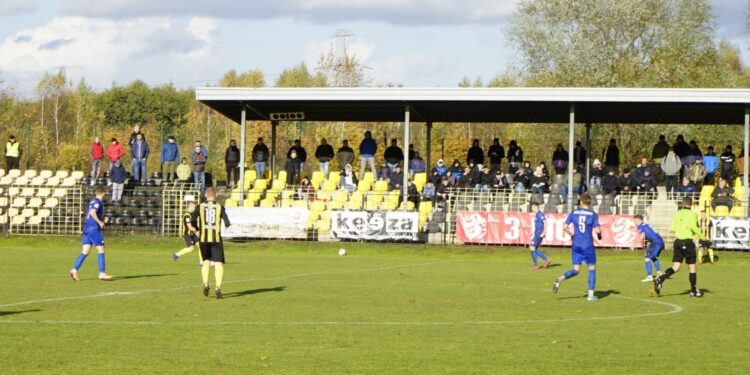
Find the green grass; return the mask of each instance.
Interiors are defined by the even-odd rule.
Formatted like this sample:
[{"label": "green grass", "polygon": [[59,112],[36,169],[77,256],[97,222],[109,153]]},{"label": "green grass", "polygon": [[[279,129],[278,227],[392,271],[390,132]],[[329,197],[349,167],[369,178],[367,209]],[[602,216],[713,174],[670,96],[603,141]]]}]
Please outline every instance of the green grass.
[{"label": "green grass", "polygon": [[[228,244],[223,300],[202,297],[196,253],[189,254],[175,264],[168,255],[183,244],[177,239],[108,237],[108,270],[117,280],[107,283],[96,280],[96,256],[89,257],[81,271],[82,281],[74,284],[66,274],[80,249],[75,238],[18,237],[0,240],[3,268],[0,296],[0,363],[5,373],[104,373],[317,374],[354,373],[377,374],[406,373],[420,374],[555,373],[750,373],[750,362],[745,357],[749,346],[750,254],[722,252],[719,264],[700,266],[699,285],[708,292],[702,300],[687,297],[687,274],[683,270],[667,283],[661,298],[646,297],[647,287],[639,281],[644,273],[640,252],[599,251],[598,289],[602,298],[594,303],[585,301],[586,273],[565,283],[557,296],[549,291],[553,278],[568,268],[569,253],[563,249],[547,250],[559,267],[532,272],[527,250],[516,248],[399,245],[360,243],[262,242]],[[341,245],[350,252],[345,258],[335,255]]]}]

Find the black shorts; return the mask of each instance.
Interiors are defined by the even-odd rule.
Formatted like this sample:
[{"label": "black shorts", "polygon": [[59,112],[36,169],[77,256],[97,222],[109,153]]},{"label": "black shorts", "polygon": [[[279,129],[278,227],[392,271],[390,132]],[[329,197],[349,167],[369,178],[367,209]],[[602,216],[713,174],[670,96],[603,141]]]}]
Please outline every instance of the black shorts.
[{"label": "black shorts", "polygon": [[691,240],[682,240],[678,239],[674,241],[674,247],[673,262],[680,263],[684,260],[688,264],[696,264],[696,250],[695,243]]},{"label": "black shorts", "polygon": [[198,243],[199,239],[198,238],[195,234],[188,234],[190,235],[185,235],[184,234],[183,239],[185,242],[186,246],[190,247]]},{"label": "black shorts", "polygon": [[224,263],[225,261],[223,243],[200,243],[199,245],[202,259],[205,261],[209,260],[211,261]]}]

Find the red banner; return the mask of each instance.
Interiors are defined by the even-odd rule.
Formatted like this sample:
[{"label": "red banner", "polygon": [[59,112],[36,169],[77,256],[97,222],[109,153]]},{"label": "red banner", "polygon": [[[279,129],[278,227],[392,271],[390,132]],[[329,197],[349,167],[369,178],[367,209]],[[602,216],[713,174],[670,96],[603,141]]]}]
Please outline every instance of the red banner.
[{"label": "red banner", "polygon": [[[534,217],[532,213],[510,212],[458,211],[456,217],[456,239],[462,243],[529,245],[533,234],[533,223]],[[599,247],[626,248],[639,248],[643,246],[637,239],[637,229],[632,216],[628,215],[599,215],[599,221],[603,240],[594,239],[595,245]],[[545,214],[546,224],[546,234],[542,244],[549,246],[570,246],[571,238],[563,230],[568,214]]]}]

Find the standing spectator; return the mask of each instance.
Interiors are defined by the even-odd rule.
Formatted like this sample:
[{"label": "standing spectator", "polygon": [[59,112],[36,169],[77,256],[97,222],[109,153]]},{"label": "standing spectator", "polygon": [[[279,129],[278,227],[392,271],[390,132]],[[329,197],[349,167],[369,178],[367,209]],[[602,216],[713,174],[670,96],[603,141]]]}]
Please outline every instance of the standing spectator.
[{"label": "standing spectator", "polygon": [[6,162],[6,172],[14,169],[19,169],[19,162],[23,151],[21,147],[19,142],[17,142],[14,135],[10,135],[9,140],[6,144],[4,153]]},{"label": "standing spectator", "polygon": [[296,149],[290,149],[289,155],[286,161],[285,166],[285,170],[287,174],[287,178],[286,185],[296,185],[300,182],[300,177],[303,166],[302,161],[298,157]]},{"label": "standing spectator", "polygon": [[507,154],[509,166],[509,174],[514,176],[521,166],[523,162],[523,151],[517,144],[516,140],[511,140],[509,144],[509,148]]},{"label": "standing spectator", "polygon": [[502,167],[502,159],[506,157],[504,147],[499,143],[499,138],[494,138],[492,144],[488,150],[488,155],[490,162],[490,166],[492,171],[500,171]]},{"label": "standing spectator", "polygon": [[316,149],[315,156],[319,163],[320,170],[323,173],[324,179],[328,179],[330,163],[334,156],[334,151],[332,146],[328,144],[326,139],[322,137],[321,143]]},{"label": "standing spectator", "polygon": [[127,177],[126,171],[120,160],[116,160],[111,167],[110,173],[110,177],[112,184],[112,202],[121,202],[124,186],[125,181]]},{"label": "standing spectator", "polygon": [[161,163],[163,180],[166,182],[174,182],[176,166],[180,159],[178,146],[175,142],[174,136],[169,136],[167,142],[162,146],[161,155]]},{"label": "standing spectator", "polygon": [[389,179],[389,188],[390,190],[394,190],[401,189],[403,182],[404,176],[400,165],[396,165],[394,172],[390,174]]},{"label": "standing spectator", "polygon": [[479,145],[479,140],[475,138],[472,142],[472,146],[468,149],[467,154],[467,163],[472,163],[472,162],[480,168],[484,163],[484,153],[482,149]]},{"label": "standing spectator", "polygon": [[408,148],[408,160],[409,162],[415,158],[416,150],[415,152],[414,145],[412,144],[410,144]]},{"label": "standing spectator", "polygon": [[706,170],[706,174],[705,183],[709,185],[714,185],[714,176],[719,166],[719,158],[714,152],[713,146],[709,146],[706,153],[702,159],[702,163]]},{"label": "standing spectator", "polygon": [[131,148],[132,166],[132,171],[131,171],[133,178],[136,183],[140,182],[144,186],[147,178],[147,171],[146,162],[150,152],[148,145],[144,138],[142,133],[137,133],[136,139]]},{"label": "standing spectator", "polygon": [[[194,143],[194,147],[200,147],[202,153],[207,159],[208,155],[206,147],[203,146],[201,141],[200,140],[196,140]],[[195,152],[194,150],[193,152]]]},{"label": "standing spectator", "polygon": [[731,185],[734,180],[734,166],[736,158],[732,151],[732,145],[726,145],[725,152],[721,154],[720,159],[720,164],[721,176],[725,181]]},{"label": "standing spectator", "polygon": [[712,195],[712,199],[711,206],[714,211],[717,206],[726,206],[730,212],[733,205],[733,196],[734,192],[732,187],[727,185],[727,180],[720,178],[719,181],[719,185],[713,190]]},{"label": "standing spectator", "polygon": [[358,180],[356,174],[354,173],[350,164],[347,164],[344,168],[340,175],[340,186],[345,189],[350,193],[354,192],[358,184]]},{"label": "standing spectator", "polygon": [[360,176],[364,176],[365,166],[369,163],[371,171],[373,175],[377,175],[374,160],[374,156],[377,151],[377,144],[373,138],[370,131],[366,131],[363,140],[361,141],[359,150],[360,154]]},{"label": "standing spectator", "polygon": [[593,185],[602,186],[602,180],[605,175],[602,165],[599,159],[595,159],[592,164],[591,177],[589,184],[593,186]]},{"label": "standing spectator", "polygon": [[99,177],[100,172],[101,168],[101,163],[104,156],[104,149],[98,136],[94,138],[94,140],[90,147],[89,153],[91,164],[90,171],[90,175],[92,179],[91,185],[94,185]]},{"label": "standing spectator", "polygon": [[657,144],[654,145],[652,150],[651,159],[654,161],[655,165],[660,165],[663,158],[667,156],[670,147],[666,141],[664,135],[660,135]]},{"label": "standing spectator", "polygon": [[684,137],[681,134],[677,136],[676,141],[673,146],[673,149],[678,158],[682,159],[690,155],[690,146],[684,141]]},{"label": "standing spectator", "polygon": [[187,158],[183,157],[180,164],[176,167],[176,173],[178,181],[185,182],[189,180],[192,174],[192,170],[190,166],[187,161]]},{"label": "standing spectator", "polygon": [[653,175],[653,168],[648,162],[647,158],[642,158],[640,164],[638,164],[635,170],[634,175],[635,180],[636,184],[640,184],[640,180],[644,175],[647,170],[652,177]]},{"label": "standing spectator", "polygon": [[583,147],[581,142],[577,141],[573,150],[574,162],[576,168],[580,173],[586,170],[587,153],[585,147]]},{"label": "standing spectator", "polygon": [[696,159],[697,160],[702,159],[703,154],[696,142],[695,140],[691,140],[689,143],[690,148],[689,153],[687,158],[689,163],[685,167],[689,167],[694,164]]},{"label": "standing spectator", "polygon": [[239,177],[240,150],[237,146],[235,139],[230,140],[230,144],[225,153],[225,166],[227,179],[227,183],[232,188],[236,187]]},{"label": "standing spectator", "polygon": [[409,174],[411,178],[418,173],[424,173],[426,169],[425,164],[423,160],[420,156],[418,152],[415,151],[413,157],[409,163]]},{"label": "standing spectator", "polygon": [[695,159],[694,163],[690,167],[686,176],[689,180],[694,186],[696,191],[700,192],[702,188],[703,182],[706,175],[706,170],[702,163],[702,159]]},{"label": "standing spectator", "polygon": [[552,157],[553,164],[556,174],[563,174],[567,169],[567,167],[569,156],[568,152],[564,149],[562,144],[558,143]]},{"label": "standing spectator", "polygon": [[391,139],[391,145],[385,150],[384,154],[384,158],[391,172],[394,172],[396,167],[399,163],[403,161],[404,155],[401,149],[397,145],[397,139]]},{"label": "standing spectator", "polygon": [[666,187],[666,191],[668,194],[672,192],[676,186],[678,176],[682,167],[682,163],[680,159],[675,153],[674,148],[670,148],[667,156],[663,158],[661,164],[661,168],[664,174],[665,183]]},{"label": "standing spectator", "polygon": [[609,144],[606,150],[605,157],[605,161],[604,163],[608,171],[611,170],[615,171],[615,174],[617,174],[619,170],[620,158],[620,152],[615,139],[613,138],[609,140]]},{"label": "standing spectator", "polygon": [[256,144],[252,150],[252,159],[256,173],[256,179],[263,179],[264,177],[266,167],[266,163],[269,159],[270,154],[267,146],[265,145],[262,137],[259,137]]},{"label": "standing spectator", "polygon": [[296,139],[293,146],[288,150],[287,157],[290,158],[292,153],[290,152],[295,151],[297,155],[297,159],[300,165],[299,170],[300,177],[305,166],[307,155],[306,150],[303,146],[302,148],[300,139]]},{"label": "standing spectator", "polygon": [[744,149],[742,149],[740,153],[740,155],[736,160],[737,168],[738,172],[737,175],[741,180],[743,185],[747,185],[749,181],[743,181],[745,169],[744,168]]},{"label": "standing spectator", "polygon": [[135,125],[133,131],[130,136],[128,144],[131,149],[135,143],[137,139],[137,136],[140,134],[143,140],[146,140],[145,134],[141,131],[141,129],[139,125]]},{"label": "standing spectator", "polygon": [[121,157],[124,156],[125,152],[122,146],[116,138],[111,138],[111,142],[106,151],[107,156],[109,160],[108,170],[111,171],[116,161],[120,161]]},{"label": "standing spectator", "polygon": [[[337,154],[338,164],[340,168],[345,168],[346,165],[351,165],[354,160],[354,151],[349,145],[347,140],[343,140],[342,147],[338,150]],[[364,175],[360,174],[360,178]]]},{"label": "standing spectator", "polygon": [[205,177],[205,168],[207,161],[207,155],[205,155],[202,146],[196,145],[193,152],[191,154],[191,159],[193,166],[193,183],[198,186],[202,196],[205,189],[206,184]]}]

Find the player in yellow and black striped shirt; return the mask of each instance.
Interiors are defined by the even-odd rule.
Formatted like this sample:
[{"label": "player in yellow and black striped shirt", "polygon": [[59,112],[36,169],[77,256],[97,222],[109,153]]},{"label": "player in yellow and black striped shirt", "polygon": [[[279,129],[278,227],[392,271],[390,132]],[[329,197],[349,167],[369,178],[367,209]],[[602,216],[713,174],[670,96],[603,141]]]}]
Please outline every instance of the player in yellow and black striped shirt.
[{"label": "player in yellow and black striped shirt", "polygon": [[[183,240],[185,241],[186,247],[177,252],[172,253],[172,258],[175,262],[182,256],[193,251],[198,246],[199,240],[195,231],[190,228],[195,228],[192,224],[192,215],[196,208],[196,202],[190,201],[187,207],[187,211],[182,217],[183,233]],[[202,258],[199,252],[199,265],[202,265]]]},{"label": "player in yellow and black striped shirt", "polygon": [[205,195],[207,202],[201,203],[191,216],[191,227],[195,222],[198,228],[191,228],[199,234],[199,246],[203,263],[202,268],[203,292],[206,297],[209,293],[209,283],[210,261],[214,262],[216,287],[216,298],[222,298],[221,285],[223,277],[223,265],[225,261],[223,242],[221,236],[221,225],[222,219],[225,226],[230,227],[230,222],[223,206],[215,202],[216,196],[216,191],[214,187],[206,189]]}]

